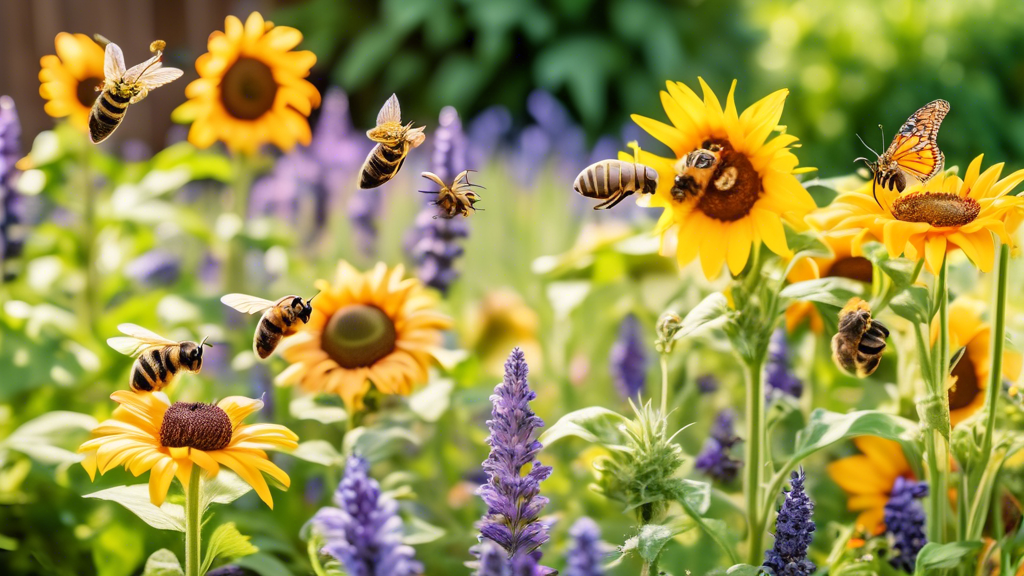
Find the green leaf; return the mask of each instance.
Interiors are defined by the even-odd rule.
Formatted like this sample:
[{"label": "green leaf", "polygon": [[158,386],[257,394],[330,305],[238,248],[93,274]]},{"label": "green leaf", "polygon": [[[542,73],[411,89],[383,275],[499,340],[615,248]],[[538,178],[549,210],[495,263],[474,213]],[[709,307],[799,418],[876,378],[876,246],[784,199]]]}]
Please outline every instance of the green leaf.
[{"label": "green leaf", "polygon": [[150,555],[146,563],[142,576],[184,576],[184,571],[178,559],[174,553],[167,549],[160,549]]},{"label": "green leaf", "polygon": [[0,447],[18,451],[28,456],[33,460],[46,465],[75,463],[82,460],[83,456],[56,444],[77,433],[89,431],[97,425],[97,420],[90,415],[67,411],[53,411],[24,423],[0,443]]},{"label": "green leaf", "polygon": [[345,421],[349,418],[346,410],[340,406],[322,404],[318,403],[316,396],[302,396],[291,401],[289,405],[289,411],[292,416],[299,419],[315,420],[324,424],[334,424]]},{"label": "green leaf", "polygon": [[781,297],[794,300],[817,302],[838,308],[842,308],[854,297],[862,297],[864,294],[865,284],[847,278],[837,277],[827,277],[794,283],[784,288],[780,293]]},{"label": "green leaf", "polygon": [[932,574],[939,570],[954,568],[970,562],[983,545],[981,541],[969,541],[967,542],[953,542],[945,544],[929,543],[922,548],[917,557],[914,576]]},{"label": "green leaf", "polygon": [[877,411],[860,411],[843,414],[817,408],[811,415],[807,425],[797,433],[794,453],[789,460],[795,464],[817,451],[842,440],[859,436],[875,436],[892,440],[899,440],[904,437],[916,435],[918,426],[912,421],[893,415]]},{"label": "green leaf", "polygon": [[864,256],[883,271],[892,281],[896,291],[900,291],[914,282],[917,266],[916,262],[903,258],[890,258],[887,250],[883,244],[876,242],[871,242],[863,244],[862,249]]},{"label": "green leaf", "polygon": [[204,479],[201,492],[201,505],[204,512],[211,503],[230,504],[253,489],[251,486],[234,473],[222,468],[216,477],[210,480]]},{"label": "green leaf", "polygon": [[330,442],[323,440],[311,440],[300,443],[296,449],[291,452],[291,455],[299,459],[329,467],[340,466],[344,463],[345,459]]},{"label": "green leaf", "polygon": [[293,576],[291,570],[280,560],[276,557],[272,555],[264,553],[257,553],[238,559],[234,564],[252,571],[262,576]]},{"label": "green leaf", "polygon": [[620,550],[623,554],[636,553],[646,562],[654,562],[659,558],[664,546],[669,540],[693,527],[689,522],[674,521],[666,525],[652,524],[647,524],[641,527],[638,535],[628,538]]},{"label": "green leaf", "polygon": [[719,292],[715,292],[706,297],[692,309],[683,319],[679,329],[674,336],[674,340],[679,340],[695,332],[699,329],[717,320],[724,318],[729,309],[725,295]]},{"label": "green leaf", "polygon": [[710,506],[711,496],[710,484],[686,480],[689,489],[680,499],[680,503],[690,517],[710,538],[716,542],[729,558],[730,562],[738,562],[739,558],[735,550],[735,544],[728,530],[727,524],[719,519],[703,518]]},{"label": "green leaf", "polygon": [[588,442],[604,445],[622,446],[627,439],[619,427],[627,423],[627,418],[611,410],[602,407],[594,406],[575,411],[567,414],[546,430],[537,440],[546,447],[564,438],[573,436],[578,437]]},{"label": "green leaf", "polygon": [[899,316],[917,324],[925,324],[931,321],[931,298],[927,289],[920,286],[909,286],[904,291],[893,298],[888,306]]},{"label": "green leaf", "polygon": [[208,543],[200,573],[205,574],[217,557],[223,557],[230,560],[248,556],[256,553],[260,550],[250,542],[250,537],[240,534],[234,522],[229,522],[219,526],[212,534]]},{"label": "green leaf", "polygon": [[413,515],[409,521],[405,522],[404,527],[404,535],[401,541],[407,545],[419,545],[435,541],[445,536],[446,532],[443,528],[433,525]]},{"label": "green leaf", "polygon": [[726,570],[726,574],[729,576],[758,576],[761,572],[761,568],[745,564],[736,564]]},{"label": "green leaf", "polygon": [[434,379],[425,387],[410,396],[408,401],[410,409],[422,419],[427,422],[437,422],[449,408],[451,396],[455,386],[454,381],[449,379]]},{"label": "green leaf", "polygon": [[165,502],[162,506],[158,507],[150,502],[148,483],[127,486],[119,486],[84,495],[83,498],[93,498],[115,502],[126,508],[152,527],[163,530],[170,530],[184,532],[184,510],[182,506]]},{"label": "green leaf", "polygon": [[357,454],[372,461],[378,461],[388,458],[401,448],[402,443],[407,443],[417,446],[421,443],[421,438],[407,428],[398,426],[391,426],[384,428],[376,428],[358,427],[350,431],[344,436],[342,453],[346,456],[353,454]]},{"label": "green leaf", "polygon": [[134,573],[144,557],[144,532],[136,529],[127,527],[117,523],[112,523],[92,541],[92,552],[97,576],[129,576]]},{"label": "green leaf", "polygon": [[699,515],[703,516],[709,509],[711,502],[711,487],[709,483],[685,479],[682,482],[682,489],[681,500],[684,506]]}]

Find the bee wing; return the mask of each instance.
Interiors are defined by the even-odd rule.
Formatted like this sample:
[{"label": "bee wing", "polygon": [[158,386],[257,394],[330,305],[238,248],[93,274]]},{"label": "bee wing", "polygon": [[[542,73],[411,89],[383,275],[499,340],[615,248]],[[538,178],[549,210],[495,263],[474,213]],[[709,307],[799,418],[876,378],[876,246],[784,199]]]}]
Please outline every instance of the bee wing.
[{"label": "bee wing", "polygon": [[148,350],[159,347],[176,345],[179,343],[169,340],[135,324],[120,324],[117,329],[127,336],[110,338],[106,341],[110,347],[125,355],[136,357]]},{"label": "bee wing", "polygon": [[139,81],[143,83],[147,89],[153,89],[171,82],[177,79],[183,75],[183,71],[176,68],[154,68],[144,73]]},{"label": "bee wing", "polygon": [[111,42],[106,45],[104,57],[104,75],[106,80],[117,80],[123,78],[125,74],[125,64],[122,50],[114,43]]},{"label": "bee wing", "polygon": [[232,293],[222,297],[221,302],[241,312],[249,314],[254,314],[262,312],[273,307],[275,303],[268,300],[248,295],[236,293]]},{"label": "bee wing", "polygon": [[162,57],[162,53],[157,53],[149,59],[128,69],[124,74],[124,78],[128,81],[133,82],[138,81],[141,76],[144,72],[153,73],[162,66],[159,61]]},{"label": "bee wing", "polygon": [[391,122],[400,123],[401,115],[400,105],[396,95],[392,94],[382,107],[378,114],[376,122],[378,126]]}]

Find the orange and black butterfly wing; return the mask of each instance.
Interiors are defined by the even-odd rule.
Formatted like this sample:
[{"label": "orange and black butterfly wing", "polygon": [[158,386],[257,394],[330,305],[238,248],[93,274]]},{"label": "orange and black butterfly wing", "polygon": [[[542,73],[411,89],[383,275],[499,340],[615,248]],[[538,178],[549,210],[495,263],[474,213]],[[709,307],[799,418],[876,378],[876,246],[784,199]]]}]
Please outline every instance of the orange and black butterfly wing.
[{"label": "orange and black butterfly wing", "polygon": [[[939,99],[929,103],[910,116],[907,121],[900,129],[883,157],[886,163],[895,162],[901,170],[915,177],[923,183],[928,181],[942,170],[944,165],[944,156],[937,144],[937,136],[942,121],[951,107],[947,101]],[[883,184],[896,183],[900,192],[905,186],[905,179],[900,175],[888,174]]]}]

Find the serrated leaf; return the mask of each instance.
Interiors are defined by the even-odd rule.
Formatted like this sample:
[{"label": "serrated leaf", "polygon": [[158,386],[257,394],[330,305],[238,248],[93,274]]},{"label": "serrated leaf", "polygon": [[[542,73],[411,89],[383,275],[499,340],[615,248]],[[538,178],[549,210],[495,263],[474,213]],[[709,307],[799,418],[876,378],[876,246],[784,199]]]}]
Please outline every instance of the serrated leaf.
[{"label": "serrated leaf", "polygon": [[780,297],[794,300],[815,302],[841,308],[846,305],[852,297],[863,297],[865,285],[847,278],[837,277],[826,277],[795,283],[785,287],[780,293]]},{"label": "serrated leaf", "polygon": [[239,532],[234,522],[228,522],[217,527],[211,536],[209,540],[200,573],[205,574],[216,558],[221,557],[228,559],[236,559],[257,553],[259,549],[250,542],[250,537],[244,535]]},{"label": "serrated leaf", "polygon": [[344,458],[332,444],[324,440],[311,440],[300,443],[296,449],[291,452],[291,455],[302,460],[326,466],[341,466],[344,462]]},{"label": "serrated leaf", "polygon": [[930,312],[931,304],[931,298],[927,289],[920,286],[909,286],[904,291],[893,298],[888,306],[899,316],[917,324],[923,324],[931,321],[931,316]]},{"label": "serrated leaf", "polygon": [[176,555],[171,551],[167,549],[160,549],[150,555],[147,561],[142,576],[184,576],[184,571]]},{"label": "serrated leaf", "polygon": [[419,545],[435,541],[445,536],[446,532],[443,528],[433,525],[415,516],[404,524],[404,535],[401,541],[407,545]]},{"label": "serrated leaf", "polygon": [[843,414],[817,408],[811,415],[807,425],[797,433],[794,453],[790,459],[797,462],[816,452],[841,440],[861,436],[875,436],[892,440],[896,440],[917,434],[917,425],[913,422],[901,417],[877,411],[860,411]]},{"label": "serrated leaf", "polygon": [[183,506],[165,502],[162,506],[158,507],[152,504],[150,500],[148,484],[136,484],[138,485],[119,486],[84,495],[83,498],[93,498],[115,502],[121,505],[133,513],[149,525],[157,529],[184,532],[185,519]]},{"label": "serrated leaf", "polygon": [[565,415],[539,436],[538,441],[545,447],[567,437],[577,437],[589,442],[604,445],[612,445],[619,446],[625,444],[626,438],[619,427],[629,421],[626,417],[603,407],[594,406],[571,412]]},{"label": "serrated leaf", "polygon": [[719,292],[715,292],[706,297],[685,315],[679,329],[674,336],[674,340],[679,340],[691,334],[717,320],[724,318],[729,309],[727,297]]},{"label": "serrated leaf", "polygon": [[933,574],[940,570],[949,569],[968,564],[982,547],[982,541],[968,541],[966,542],[953,542],[945,544],[939,544],[932,542],[927,543],[920,551],[917,557],[914,574],[921,575]]}]

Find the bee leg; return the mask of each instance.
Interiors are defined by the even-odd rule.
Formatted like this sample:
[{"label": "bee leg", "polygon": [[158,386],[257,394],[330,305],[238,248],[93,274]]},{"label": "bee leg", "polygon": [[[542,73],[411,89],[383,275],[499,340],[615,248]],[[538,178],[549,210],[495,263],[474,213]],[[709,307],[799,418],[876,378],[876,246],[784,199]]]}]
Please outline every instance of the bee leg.
[{"label": "bee leg", "polygon": [[620,195],[613,195],[603,202],[595,206],[593,210],[604,210],[612,208],[616,204],[621,200]]},{"label": "bee leg", "polygon": [[611,202],[606,209],[610,209],[614,207],[627,197],[633,193],[631,192],[621,192],[612,197]]}]

